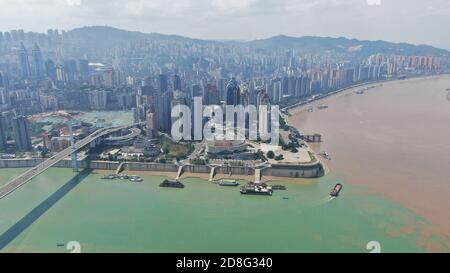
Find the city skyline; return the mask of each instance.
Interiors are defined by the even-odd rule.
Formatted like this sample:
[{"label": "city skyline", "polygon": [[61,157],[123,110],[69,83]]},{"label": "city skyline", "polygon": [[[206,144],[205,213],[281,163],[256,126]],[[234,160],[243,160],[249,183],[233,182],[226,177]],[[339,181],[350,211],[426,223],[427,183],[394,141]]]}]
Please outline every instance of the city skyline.
[{"label": "city skyline", "polygon": [[[288,0],[278,1],[247,0],[243,1],[224,1],[220,0],[204,1],[181,0],[168,2],[160,1],[129,1],[122,3],[115,1],[51,0],[39,0],[26,1],[22,0],[11,3],[2,3],[0,14],[3,31],[20,28],[29,31],[45,32],[49,28],[72,29],[88,25],[105,25],[147,33],[154,32],[168,34],[175,34],[195,38],[217,40],[252,40],[266,38],[282,34],[295,37],[307,36],[344,37],[366,40],[382,40],[394,42],[406,42],[414,44],[427,44],[443,48],[450,49],[450,39],[443,28],[438,27],[450,24],[450,19],[446,16],[450,10],[450,2],[441,0],[419,1],[393,0],[389,1],[375,0],[333,0],[297,1]],[[111,17],[110,13],[119,15]],[[39,19],[34,14],[40,14]],[[265,24],[268,20],[272,24]]]}]

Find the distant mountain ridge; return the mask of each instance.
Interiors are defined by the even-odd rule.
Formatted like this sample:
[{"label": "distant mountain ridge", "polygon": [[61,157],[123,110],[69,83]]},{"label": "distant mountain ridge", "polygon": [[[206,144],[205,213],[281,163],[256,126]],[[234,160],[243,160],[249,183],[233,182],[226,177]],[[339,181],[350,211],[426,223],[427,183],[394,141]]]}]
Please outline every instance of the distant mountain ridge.
[{"label": "distant mountain ridge", "polygon": [[100,26],[89,26],[75,29],[68,32],[72,38],[87,46],[107,47],[119,45],[124,43],[146,39],[162,40],[167,41],[182,41],[203,44],[207,43],[230,44],[247,46],[257,50],[267,51],[279,49],[297,49],[302,52],[309,53],[333,52],[347,54],[356,54],[366,56],[378,53],[406,55],[417,55],[450,56],[450,51],[438,48],[428,45],[415,45],[407,43],[395,43],[383,41],[375,41],[341,38],[305,36],[301,37],[293,37],[284,35],[280,35],[264,39],[260,39],[251,41],[220,41],[196,39],[177,35],[171,35],[156,33],[145,33],[141,32],[124,30],[112,27]]},{"label": "distant mountain ridge", "polygon": [[252,47],[264,49],[285,48],[300,48],[320,50],[332,50],[352,52],[359,52],[365,55],[369,55],[377,53],[414,55],[427,55],[448,56],[450,52],[444,49],[437,48],[429,45],[415,45],[407,43],[395,43],[378,40],[379,41],[370,41],[366,40],[350,39],[342,37],[337,38],[327,37],[315,37],[311,36],[293,37],[283,35],[280,35],[269,38],[256,40],[248,42]]}]

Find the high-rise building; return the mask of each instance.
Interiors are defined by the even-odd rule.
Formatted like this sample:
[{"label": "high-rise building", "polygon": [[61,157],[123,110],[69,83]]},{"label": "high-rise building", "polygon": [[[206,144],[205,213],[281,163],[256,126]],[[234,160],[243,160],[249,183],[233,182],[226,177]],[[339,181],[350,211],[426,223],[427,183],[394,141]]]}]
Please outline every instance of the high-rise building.
[{"label": "high-rise building", "polygon": [[156,114],[152,112],[148,112],[146,118],[146,124],[147,136],[152,139],[159,137],[158,136],[158,126],[157,121]]},{"label": "high-rise building", "polygon": [[38,78],[42,78],[44,75],[44,66],[43,59],[40,48],[39,47],[36,43],[32,50],[33,66],[33,72],[34,76]]},{"label": "high-rise building", "polygon": [[23,151],[32,149],[31,139],[31,135],[29,127],[29,123],[27,118],[23,116],[18,116],[14,118],[13,117],[12,124],[16,148]]},{"label": "high-rise building", "polygon": [[178,75],[174,75],[173,78],[173,87],[174,91],[179,90],[183,89],[182,88],[182,85],[180,76]]},{"label": "high-rise building", "polygon": [[45,63],[45,72],[47,76],[48,77],[52,79],[52,80],[56,80],[57,76],[56,78],[56,67],[53,61],[51,60],[46,60]]},{"label": "high-rise building", "polygon": [[218,91],[216,86],[212,84],[208,84],[205,86],[204,99],[204,104],[207,105],[219,105],[220,103],[220,95]]},{"label": "high-rise building", "polygon": [[219,78],[216,85],[220,94],[220,98],[222,101],[226,101],[227,99],[227,92],[226,87],[227,83],[225,78]]},{"label": "high-rise building", "polygon": [[82,59],[78,61],[78,71],[79,71],[81,75],[86,76],[89,74],[89,64],[88,60],[84,59]]},{"label": "high-rise building", "polygon": [[56,68],[56,80],[62,82],[66,82],[67,80],[67,75],[63,66],[59,65]]},{"label": "high-rise building", "polygon": [[10,33],[11,32],[5,32],[4,35],[4,39],[6,42],[10,42],[12,41],[12,37]]},{"label": "high-rise building", "polygon": [[6,148],[7,144],[7,131],[6,118],[4,117],[0,114],[0,150],[4,150]]},{"label": "high-rise building", "polygon": [[239,104],[240,104],[240,89],[237,82],[233,77],[228,84],[226,88],[227,92],[226,103],[227,105],[231,105],[235,106]]},{"label": "high-rise building", "polygon": [[59,136],[61,137],[52,137],[50,141],[50,150],[53,152],[59,152],[69,147],[70,147],[70,137],[63,137]]},{"label": "high-rise building", "polygon": [[23,43],[21,43],[20,50],[19,48],[18,54],[20,69],[21,77],[24,78],[28,78],[30,75],[30,67],[27,50],[26,49]]},{"label": "high-rise building", "polygon": [[114,69],[110,68],[111,69],[106,69],[103,73],[103,77],[104,85],[107,87],[113,87],[115,84],[115,73]]},{"label": "high-rise building", "polygon": [[0,86],[0,105],[8,105],[10,102],[9,94],[7,90],[5,88],[1,88]]},{"label": "high-rise building", "polygon": [[51,141],[52,135],[46,132],[42,136],[43,143],[43,147],[49,150],[52,150]]},{"label": "high-rise building", "polygon": [[168,91],[168,80],[167,75],[163,74],[160,74],[158,78],[158,84],[159,92],[164,93]]},{"label": "high-rise building", "polygon": [[90,108],[94,110],[105,110],[108,103],[108,92],[106,91],[100,91],[94,90],[96,91],[91,91],[88,93],[89,99]]},{"label": "high-rise building", "polygon": [[[261,90],[258,95],[257,98],[258,103],[257,104],[258,112],[258,116],[260,131],[266,133],[266,132],[270,132],[271,128],[271,104],[269,96],[265,90]],[[267,114],[263,115],[260,111],[261,106],[262,106],[265,105],[267,110]]]},{"label": "high-rise building", "polygon": [[203,99],[203,89],[201,85],[199,84],[193,84],[192,87],[192,91],[191,96],[194,97],[202,97]]},{"label": "high-rise building", "polygon": [[[171,109],[174,109],[177,105],[185,106],[188,104],[184,95],[181,91],[177,91],[175,92],[174,93],[173,98],[171,102]],[[171,119],[171,123],[173,124],[180,118],[183,120],[182,124],[184,125],[183,126],[189,123],[190,123],[191,116],[187,115],[184,115],[181,117],[175,117]],[[183,128],[182,130],[184,131],[185,129]]]},{"label": "high-rise building", "polygon": [[0,71],[0,88],[3,87],[5,87],[4,78],[3,73],[4,72]]},{"label": "high-rise building", "polygon": [[66,74],[69,79],[69,80],[73,80],[77,72],[77,68],[76,61],[74,60],[65,60],[64,63],[64,70]]},{"label": "high-rise building", "polygon": [[173,97],[173,93],[171,92],[166,92],[155,97],[155,100],[154,104],[158,121],[157,122],[160,130],[167,132],[170,132],[171,128],[171,102]]}]

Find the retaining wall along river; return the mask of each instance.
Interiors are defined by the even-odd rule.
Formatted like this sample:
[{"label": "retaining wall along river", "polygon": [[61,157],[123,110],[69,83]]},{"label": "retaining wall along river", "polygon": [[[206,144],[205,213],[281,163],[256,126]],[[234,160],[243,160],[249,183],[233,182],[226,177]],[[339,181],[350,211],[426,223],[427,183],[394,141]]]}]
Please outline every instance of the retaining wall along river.
[{"label": "retaining wall along river", "polygon": [[[262,174],[268,176],[282,177],[303,178],[312,178],[319,177],[324,175],[323,167],[319,161],[314,163],[302,165],[272,164],[271,167],[264,168],[261,172]],[[173,163],[154,163],[126,162],[124,168],[125,170],[134,171],[177,172],[179,167],[179,166]],[[31,168],[44,161],[44,159],[2,159],[0,162],[0,168]],[[116,170],[120,164],[120,162],[105,161],[90,161],[85,159],[77,161],[79,168],[86,168],[104,170]],[[255,170],[251,167],[239,166],[220,166],[215,168],[215,173],[238,175],[254,175]],[[210,173],[212,167],[203,165],[184,165],[184,173]],[[71,160],[63,160],[54,165],[54,167],[63,168],[71,168]]]}]

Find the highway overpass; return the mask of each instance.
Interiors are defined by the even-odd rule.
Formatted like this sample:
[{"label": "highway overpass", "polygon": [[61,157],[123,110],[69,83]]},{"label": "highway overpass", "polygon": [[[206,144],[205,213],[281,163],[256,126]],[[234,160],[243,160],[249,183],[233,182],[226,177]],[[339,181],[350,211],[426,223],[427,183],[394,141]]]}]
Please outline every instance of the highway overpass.
[{"label": "highway overpass", "polygon": [[11,193],[15,190],[28,182],[60,161],[69,156],[73,153],[81,149],[97,139],[121,130],[131,128],[140,124],[133,124],[133,125],[117,127],[107,128],[103,128],[96,131],[90,135],[78,141],[74,144],[76,148],[69,147],[31,169],[25,172],[19,176],[15,178],[5,185],[0,188],[0,200],[6,196]]}]

